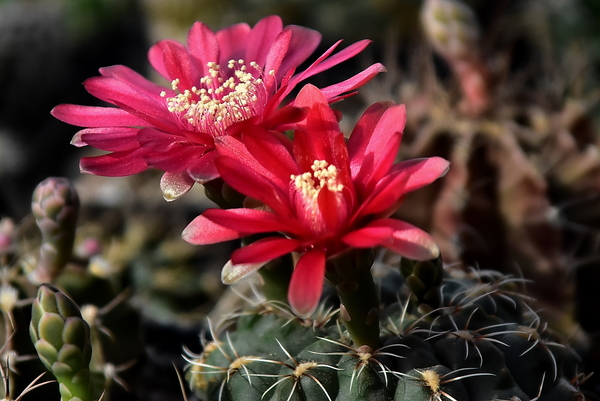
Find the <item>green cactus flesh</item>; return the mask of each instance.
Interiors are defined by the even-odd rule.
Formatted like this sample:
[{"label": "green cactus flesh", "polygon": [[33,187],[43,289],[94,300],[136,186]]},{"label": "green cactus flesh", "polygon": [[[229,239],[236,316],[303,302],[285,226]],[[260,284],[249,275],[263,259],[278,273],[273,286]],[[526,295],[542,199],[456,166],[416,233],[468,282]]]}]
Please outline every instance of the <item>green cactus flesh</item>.
[{"label": "green cactus flesh", "polygon": [[[318,316],[304,320],[291,318],[266,305],[243,314],[236,318],[231,330],[213,336],[199,356],[188,353],[187,380],[201,399],[225,401],[292,400],[331,401],[335,400],[404,401],[519,401],[582,400],[582,396],[570,381],[580,370],[576,354],[543,324],[522,293],[522,280],[484,271],[450,273],[438,263],[414,268],[404,264],[401,269],[406,281],[394,268],[377,279],[382,298],[380,343],[377,351],[367,346],[355,347],[337,319],[325,320]],[[436,279],[435,265],[444,279]],[[409,290],[414,285],[417,293]]]},{"label": "green cactus flesh", "polygon": [[30,327],[30,335],[40,359],[45,366],[56,378],[58,382],[62,401],[92,401],[89,366],[91,355],[91,348],[89,334],[89,326],[82,318],[78,308],[73,301],[55,288],[49,285],[41,285],[32,306],[32,317]]}]

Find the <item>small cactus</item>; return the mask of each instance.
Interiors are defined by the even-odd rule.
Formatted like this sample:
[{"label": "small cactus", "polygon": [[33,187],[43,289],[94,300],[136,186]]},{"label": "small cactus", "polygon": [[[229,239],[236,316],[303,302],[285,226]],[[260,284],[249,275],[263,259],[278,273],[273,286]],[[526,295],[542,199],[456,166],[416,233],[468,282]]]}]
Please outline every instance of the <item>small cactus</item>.
[{"label": "small cactus", "polygon": [[56,378],[58,382],[62,401],[93,401],[91,386],[89,366],[91,356],[90,331],[88,324],[82,318],[79,309],[73,301],[54,287],[44,284],[39,289],[32,307],[32,318],[30,326],[30,335],[41,361]]},{"label": "small cactus", "polygon": [[79,198],[76,190],[72,183],[65,178],[55,177],[50,177],[38,184],[33,194],[32,205],[32,211],[42,235],[39,259],[35,268],[29,275],[29,279],[35,283],[52,283],[70,258],[72,253],[75,236],[75,229],[79,208]]}]

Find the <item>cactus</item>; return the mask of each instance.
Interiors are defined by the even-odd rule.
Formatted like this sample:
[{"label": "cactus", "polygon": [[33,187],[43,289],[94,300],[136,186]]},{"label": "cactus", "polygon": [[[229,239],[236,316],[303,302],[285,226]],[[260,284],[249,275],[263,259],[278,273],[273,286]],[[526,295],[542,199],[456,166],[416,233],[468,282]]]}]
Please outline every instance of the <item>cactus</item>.
[{"label": "cactus", "polygon": [[39,228],[42,234],[42,242],[39,259],[35,268],[28,276],[33,283],[51,283],[66,264],[72,253],[75,236],[75,228],[79,207],[79,199],[76,189],[70,181],[64,178],[56,177],[51,177],[38,184],[33,194],[32,210]]},{"label": "cactus", "polygon": [[62,401],[93,401],[89,366],[91,355],[90,330],[88,325],[83,319],[76,304],[69,298],[52,286],[44,284],[40,287],[32,308],[32,318],[30,328],[30,335],[40,359],[46,367],[56,378],[58,382]]},{"label": "cactus", "polygon": [[[576,401],[583,397],[573,385],[578,363],[577,355],[541,322],[541,318],[530,305],[531,299],[518,292],[524,280],[488,271],[444,268],[441,262],[417,264],[404,260],[399,268],[384,266],[385,274],[378,274],[376,280],[382,299],[387,300],[381,307],[379,349],[374,349],[366,345],[355,347],[337,320],[330,315],[324,320],[323,307],[308,319],[293,318],[269,304],[256,305],[238,314],[231,331],[213,332],[201,355],[187,354],[188,366],[187,379],[200,398],[206,400],[371,400],[418,401],[549,400]],[[428,297],[432,292],[440,295]]]}]

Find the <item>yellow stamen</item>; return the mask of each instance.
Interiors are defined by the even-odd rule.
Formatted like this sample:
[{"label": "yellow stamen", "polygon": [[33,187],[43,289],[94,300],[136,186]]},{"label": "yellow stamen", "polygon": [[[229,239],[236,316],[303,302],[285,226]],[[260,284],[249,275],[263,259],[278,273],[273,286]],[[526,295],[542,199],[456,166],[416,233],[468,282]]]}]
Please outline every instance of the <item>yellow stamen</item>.
[{"label": "yellow stamen", "polygon": [[322,188],[326,187],[333,192],[341,192],[345,186],[338,182],[338,171],[336,165],[329,165],[327,161],[321,160],[315,160],[311,167],[312,173],[308,172],[298,175],[291,175],[290,178],[293,181],[295,188],[299,190],[305,199],[315,200]]},{"label": "yellow stamen", "polygon": [[[208,74],[201,78],[198,87],[194,86],[188,89],[179,89],[180,79],[172,80],[171,86],[173,90],[180,92],[172,97],[166,97],[166,102],[169,112],[181,115],[183,120],[196,129],[216,135],[221,135],[228,127],[237,122],[245,120],[257,114],[264,105],[258,102],[266,96],[264,84],[262,77],[263,73],[259,65],[255,62],[249,63],[250,69],[243,59],[238,60],[228,60],[227,67],[230,71],[223,71],[218,63],[212,62],[207,63]],[[160,92],[162,97],[166,96],[165,92]]]}]

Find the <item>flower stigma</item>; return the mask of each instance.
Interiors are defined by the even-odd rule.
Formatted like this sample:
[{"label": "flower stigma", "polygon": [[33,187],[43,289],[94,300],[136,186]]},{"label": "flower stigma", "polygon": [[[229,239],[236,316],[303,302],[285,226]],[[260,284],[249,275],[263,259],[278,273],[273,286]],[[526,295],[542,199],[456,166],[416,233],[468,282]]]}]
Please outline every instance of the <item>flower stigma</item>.
[{"label": "flower stigma", "polygon": [[[184,124],[189,124],[195,130],[209,133],[214,136],[223,135],[227,129],[234,123],[246,120],[261,113],[267,98],[266,88],[263,79],[263,69],[254,61],[247,64],[242,58],[238,60],[229,60],[227,68],[222,69],[220,65],[214,62],[207,63],[208,73],[199,80],[200,85],[187,89],[180,88],[180,79],[174,79],[171,83],[172,91],[180,92],[169,98],[164,90],[160,93],[160,97],[166,97],[166,103],[169,112],[180,115]],[[274,71],[268,71],[272,75]]]}]

